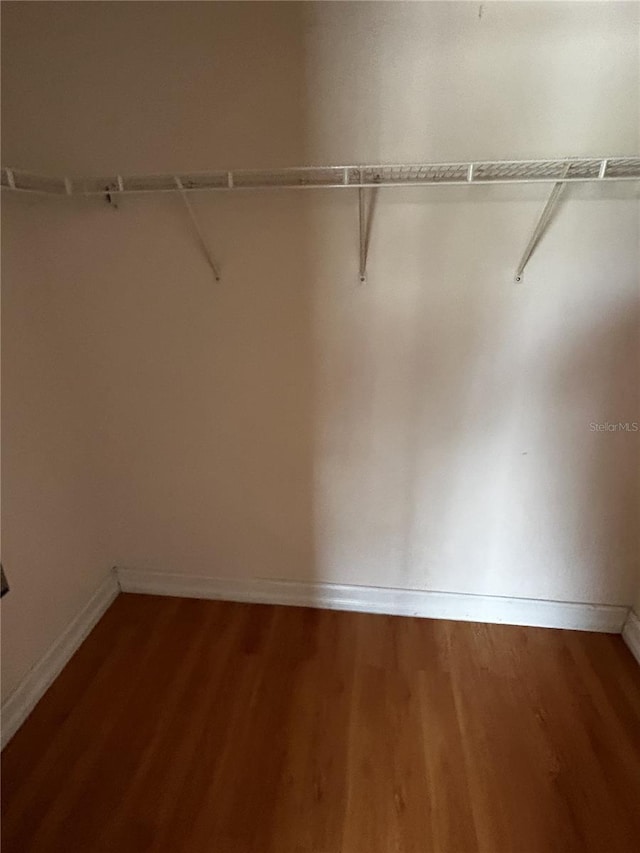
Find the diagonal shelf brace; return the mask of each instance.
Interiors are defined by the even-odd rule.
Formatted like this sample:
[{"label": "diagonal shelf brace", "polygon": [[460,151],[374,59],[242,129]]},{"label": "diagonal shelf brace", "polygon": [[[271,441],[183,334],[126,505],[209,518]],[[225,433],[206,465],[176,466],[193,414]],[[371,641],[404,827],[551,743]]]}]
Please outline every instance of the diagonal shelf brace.
[{"label": "diagonal shelf brace", "polygon": [[180,178],[176,176],[174,179],[178,190],[182,199],[190,219],[194,232],[217,282],[221,281],[221,276],[219,268],[206,242],[199,223]]},{"label": "diagonal shelf brace", "polygon": [[367,277],[366,269],[371,233],[377,198],[378,188],[377,186],[372,187],[369,192],[369,201],[367,206],[365,195],[366,190],[362,186],[358,188],[359,195],[358,199],[359,205],[359,245],[360,249],[359,258],[359,279],[360,283],[366,283]]},{"label": "diagonal shelf brace", "polygon": [[[559,181],[555,183],[531,237],[526,247],[516,271],[514,279],[516,283],[521,282],[524,270],[528,262],[549,224],[566,185],[565,181]],[[565,174],[567,173],[569,166],[565,170]]]},{"label": "diagonal shelf brace", "polygon": [[368,247],[367,242],[367,230],[365,204],[364,188],[360,187],[358,191],[359,195],[359,244],[360,248],[359,259],[359,279],[361,283],[366,283],[366,274],[367,252]]}]

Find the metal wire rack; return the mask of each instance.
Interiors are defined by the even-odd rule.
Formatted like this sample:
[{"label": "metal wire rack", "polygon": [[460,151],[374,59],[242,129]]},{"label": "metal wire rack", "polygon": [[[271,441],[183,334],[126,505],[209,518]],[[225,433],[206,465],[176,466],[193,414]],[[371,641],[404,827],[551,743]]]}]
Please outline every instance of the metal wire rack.
[{"label": "metal wire rack", "polygon": [[640,157],[572,158],[537,160],[512,160],[384,165],[357,165],[226,171],[220,170],[203,173],[135,175],[125,176],[120,174],[88,177],[50,177],[5,167],[0,170],[0,181],[4,190],[70,197],[102,196],[113,202],[113,196],[138,193],[180,193],[196,238],[217,281],[221,274],[188,196],[191,192],[269,189],[356,188],[358,192],[359,237],[360,245],[359,280],[365,282],[371,205],[368,219],[364,194],[369,188],[446,185],[554,183],[553,189],[539,218],[515,273],[515,281],[520,282],[526,265],[550,222],[563,190],[568,183],[640,180]]},{"label": "metal wire rack", "polygon": [[524,183],[565,181],[570,182],[640,180],[640,157],[612,157],[608,158],[571,158],[547,160],[491,161],[413,164],[329,166],[254,170],[217,171],[189,174],[111,175],[84,177],[51,177],[9,168],[2,168],[1,183],[5,189],[55,195],[82,196],[128,193],[213,191],[220,190],[281,188],[288,189],[375,187],[481,184]]}]

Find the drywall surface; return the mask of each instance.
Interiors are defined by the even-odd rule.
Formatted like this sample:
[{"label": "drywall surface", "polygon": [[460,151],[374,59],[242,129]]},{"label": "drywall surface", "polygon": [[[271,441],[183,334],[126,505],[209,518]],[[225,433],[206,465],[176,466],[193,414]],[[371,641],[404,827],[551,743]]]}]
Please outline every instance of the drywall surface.
[{"label": "drywall surface", "polygon": [[[221,284],[213,281],[178,197],[124,198],[116,211],[100,200],[5,199],[6,238],[16,280],[30,281],[38,310],[7,304],[16,339],[44,338],[50,365],[32,380],[53,406],[59,389],[73,430],[74,463],[60,456],[60,479],[74,467],[84,486],[72,493],[80,505],[66,542],[74,555],[70,576],[87,585],[104,543],[111,563],[202,576],[281,578],[622,604],[632,603],[637,566],[638,434],[598,426],[639,421],[638,188],[629,186],[570,188],[518,287],[511,277],[550,188],[544,186],[380,191],[372,221],[367,285],[358,285],[357,194],[351,191],[255,192],[199,196],[193,202],[224,274]],[[635,4],[513,3],[447,4],[7,4],[3,8],[4,162],[52,173],[123,173],[302,164],[638,153],[639,9]],[[22,560],[46,559],[45,548],[12,521],[10,488],[5,536],[14,528],[16,577]],[[24,407],[14,418],[33,431],[41,412]]]},{"label": "drywall surface", "polygon": [[[2,417],[2,558],[11,589],[2,601],[2,692],[5,699],[90,599],[110,569],[104,535],[103,479],[99,476],[101,401],[92,384],[95,360],[94,342],[85,325],[88,292],[82,279],[73,275],[72,256],[66,254],[63,237],[49,257],[47,237],[56,232],[49,230],[50,210],[46,222],[37,223],[28,207],[14,204],[15,199],[3,198],[2,308],[3,312]],[[56,265],[55,256],[66,259]]]},{"label": "drywall surface", "polygon": [[390,162],[629,153],[637,147],[638,9],[634,3],[375,3],[143,3],[8,3],[3,4],[4,153],[13,165],[71,172],[156,171],[353,162]]}]

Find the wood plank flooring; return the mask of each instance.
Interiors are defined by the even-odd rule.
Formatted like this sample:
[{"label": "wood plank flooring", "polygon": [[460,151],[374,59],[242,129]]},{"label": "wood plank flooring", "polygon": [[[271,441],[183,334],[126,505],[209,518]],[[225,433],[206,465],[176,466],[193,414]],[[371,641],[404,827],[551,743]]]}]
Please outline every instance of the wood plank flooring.
[{"label": "wood plank flooring", "polygon": [[120,595],[2,755],[3,853],[145,853],[149,851],[196,853],[481,853],[631,853],[640,850],[640,670],[619,636],[145,596]]}]

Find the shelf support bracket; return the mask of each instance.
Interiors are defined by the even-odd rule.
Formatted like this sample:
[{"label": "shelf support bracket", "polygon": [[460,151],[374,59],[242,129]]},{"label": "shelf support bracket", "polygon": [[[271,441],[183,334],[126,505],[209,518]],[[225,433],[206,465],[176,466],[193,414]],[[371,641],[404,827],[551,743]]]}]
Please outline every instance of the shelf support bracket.
[{"label": "shelf support bracket", "polygon": [[358,189],[359,195],[358,199],[359,205],[359,245],[360,249],[359,258],[359,279],[360,283],[366,283],[367,277],[366,270],[371,231],[377,197],[378,187],[372,187],[368,207],[368,211],[365,202],[365,188],[361,185]]},{"label": "shelf support bracket", "polygon": [[213,273],[217,282],[221,281],[221,276],[219,268],[207,244],[199,223],[180,178],[175,175],[174,179],[192,225],[194,233],[200,246]]},{"label": "shelf support bracket", "polygon": [[366,283],[367,243],[367,230],[365,204],[364,189],[361,185],[358,190],[359,194],[359,243],[360,247],[359,260],[359,279],[361,283]]},{"label": "shelf support bracket", "polygon": [[[562,194],[566,186],[566,182],[561,180],[555,183],[530,239],[523,254],[515,274],[515,283],[521,282],[524,270],[528,262],[549,224]],[[568,172],[569,167],[567,164],[564,175]]]}]

